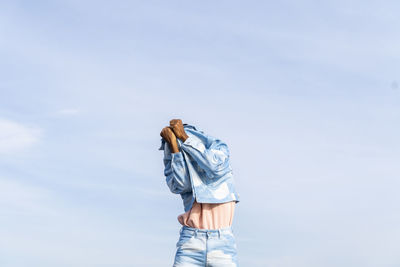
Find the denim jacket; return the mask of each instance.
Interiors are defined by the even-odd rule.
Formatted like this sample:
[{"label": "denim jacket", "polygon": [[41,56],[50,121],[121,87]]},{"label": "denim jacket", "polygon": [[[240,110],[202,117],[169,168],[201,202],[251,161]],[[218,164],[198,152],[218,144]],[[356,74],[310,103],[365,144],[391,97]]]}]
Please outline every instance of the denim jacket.
[{"label": "denim jacket", "polygon": [[188,138],[183,142],[177,138],[178,145],[181,151],[172,154],[168,142],[162,138],[159,150],[164,150],[164,174],[166,178],[166,182],[171,192],[176,194],[180,194],[183,202],[185,212],[190,210],[195,200],[199,203],[223,203],[231,201],[239,202],[239,194],[236,192],[232,170],[230,163],[230,156],[227,144],[220,140],[207,134],[193,126],[185,123],[183,125]]}]

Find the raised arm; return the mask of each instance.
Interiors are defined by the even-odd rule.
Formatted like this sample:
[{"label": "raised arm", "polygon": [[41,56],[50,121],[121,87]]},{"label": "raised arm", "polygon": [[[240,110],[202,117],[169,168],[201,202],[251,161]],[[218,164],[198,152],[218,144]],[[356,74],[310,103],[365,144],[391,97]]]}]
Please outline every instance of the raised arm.
[{"label": "raised arm", "polygon": [[230,153],[227,144],[221,140],[207,135],[207,140],[203,141],[199,138],[194,135],[187,135],[183,127],[181,120],[171,120],[170,123],[171,127],[175,134],[177,138],[181,139],[183,142],[181,145],[181,149],[188,153],[198,164],[201,168],[205,170],[207,174],[211,178],[216,179],[221,177],[231,170],[229,159]]},{"label": "raised arm", "polygon": [[160,135],[168,142],[169,146],[164,151],[164,156],[163,160],[164,166],[164,174],[166,178],[166,182],[171,192],[176,194],[180,194],[192,191],[191,184],[189,174],[183,157],[182,152],[179,151],[175,135],[169,127],[165,127],[161,132]]}]

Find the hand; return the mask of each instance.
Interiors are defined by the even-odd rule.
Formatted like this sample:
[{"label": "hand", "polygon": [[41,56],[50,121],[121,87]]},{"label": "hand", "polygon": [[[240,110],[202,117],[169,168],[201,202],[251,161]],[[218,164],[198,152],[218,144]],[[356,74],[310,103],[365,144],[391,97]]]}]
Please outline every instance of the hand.
[{"label": "hand", "polygon": [[174,133],[170,127],[166,126],[167,127],[164,127],[160,133],[160,136],[164,138],[169,144],[172,151],[172,153],[180,152],[179,151],[179,150],[175,134]]},{"label": "hand", "polygon": [[184,142],[188,137],[184,129],[183,124],[181,119],[172,119],[170,122],[170,127],[174,133],[176,137],[180,139]]}]

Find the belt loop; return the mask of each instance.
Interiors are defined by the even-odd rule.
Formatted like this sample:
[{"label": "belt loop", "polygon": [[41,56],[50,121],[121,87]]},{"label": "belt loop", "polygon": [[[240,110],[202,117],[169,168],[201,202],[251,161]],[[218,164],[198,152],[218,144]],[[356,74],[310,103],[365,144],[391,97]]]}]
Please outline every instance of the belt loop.
[{"label": "belt loop", "polygon": [[197,237],[198,229],[195,229],[195,237]]},{"label": "belt loop", "polygon": [[179,231],[180,235],[182,233],[183,229],[183,227],[181,227]]},{"label": "belt loop", "polygon": [[221,229],[218,229],[219,239],[221,239]]}]

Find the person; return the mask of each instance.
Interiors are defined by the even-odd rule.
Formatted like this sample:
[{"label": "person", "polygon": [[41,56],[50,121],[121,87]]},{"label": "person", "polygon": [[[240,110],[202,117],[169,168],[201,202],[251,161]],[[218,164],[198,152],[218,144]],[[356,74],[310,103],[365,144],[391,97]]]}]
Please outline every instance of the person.
[{"label": "person", "polygon": [[209,135],[187,123],[183,124],[181,119],[172,119],[169,126],[164,127],[160,133],[162,142],[160,150],[164,150],[164,173],[168,187],[172,193],[180,194],[184,203],[184,213],[178,216],[178,220],[181,225],[179,239],[177,243],[173,267],[205,266],[210,267],[224,267],[238,266],[237,251],[237,246],[232,224],[236,205],[239,201],[239,195],[235,189],[228,146],[219,139]]}]

